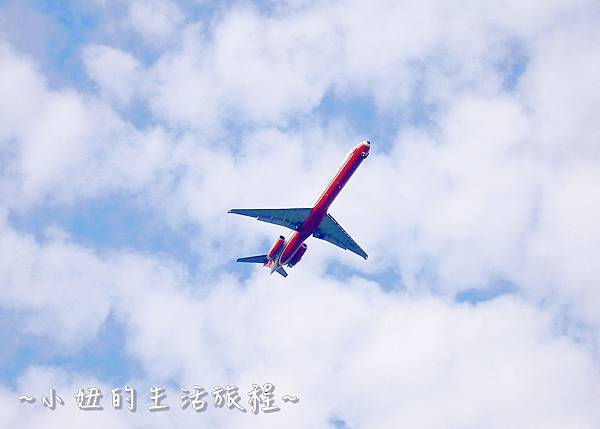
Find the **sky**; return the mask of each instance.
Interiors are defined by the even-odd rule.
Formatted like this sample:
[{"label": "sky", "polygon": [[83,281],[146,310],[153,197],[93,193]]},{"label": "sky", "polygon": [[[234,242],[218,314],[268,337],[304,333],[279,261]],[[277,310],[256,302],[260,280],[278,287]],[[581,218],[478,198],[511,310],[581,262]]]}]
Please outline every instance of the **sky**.
[{"label": "sky", "polygon": [[[378,1],[46,0],[0,0],[0,427],[177,428],[198,425],[219,428],[597,428],[600,421],[600,192],[600,4],[592,0]],[[234,264],[237,257],[265,253],[284,228],[226,214],[229,208],[305,207],[311,204],[353,146],[368,138],[372,151],[329,210],[369,255],[368,261],[319,240],[309,238],[307,254],[285,279],[256,266]],[[278,412],[252,414],[247,392],[266,383],[274,384]],[[236,385],[246,411],[212,406],[212,390]],[[137,412],[112,407],[111,389],[133,386],[138,394]],[[181,387],[192,391],[194,385],[205,387],[207,407],[202,413],[181,406]],[[103,410],[78,410],[73,394],[95,387],[101,389]],[[169,411],[149,412],[151,387],[164,387]],[[65,402],[52,410],[42,405],[52,388]],[[284,394],[298,396],[298,403],[283,402]],[[37,398],[34,404],[18,400],[21,394]]]}]

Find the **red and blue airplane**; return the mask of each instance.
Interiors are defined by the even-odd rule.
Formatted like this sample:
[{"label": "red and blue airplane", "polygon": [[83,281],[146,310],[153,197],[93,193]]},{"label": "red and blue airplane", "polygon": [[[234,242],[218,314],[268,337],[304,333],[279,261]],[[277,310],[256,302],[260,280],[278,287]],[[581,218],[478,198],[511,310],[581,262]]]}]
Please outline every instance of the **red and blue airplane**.
[{"label": "red and blue airplane", "polygon": [[269,268],[271,273],[276,272],[285,277],[288,275],[283,266],[292,267],[300,261],[307,250],[306,239],[311,236],[327,241],[341,248],[357,254],[366,260],[368,256],[364,250],[358,245],[327,211],[337,196],[361,163],[369,155],[370,141],[364,141],[353,148],[336,174],[320,196],[312,208],[256,209],[232,209],[227,212],[252,217],[258,220],[286,227],[294,231],[287,241],[284,236],[280,236],[268,253],[261,255],[240,258],[235,262],[260,263]]}]

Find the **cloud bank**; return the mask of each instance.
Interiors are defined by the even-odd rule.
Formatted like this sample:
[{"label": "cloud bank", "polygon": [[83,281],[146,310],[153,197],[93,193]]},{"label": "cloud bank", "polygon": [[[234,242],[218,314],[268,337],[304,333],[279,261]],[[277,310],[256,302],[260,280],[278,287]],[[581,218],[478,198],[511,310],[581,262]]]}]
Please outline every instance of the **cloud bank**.
[{"label": "cloud bank", "polygon": [[[598,192],[600,94],[596,77],[600,73],[598,7],[592,2],[465,2],[458,7],[439,2],[233,2],[221,6],[193,2],[109,0],[92,4],[74,1],[57,10],[35,3],[4,5],[0,31],[0,317],[3,339],[0,422],[7,427],[86,425],[90,427],[182,427],[200,423],[216,427],[554,427],[593,428],[600,419],[598,273],[600,199]],[[278,232],[271,226],[226,217],[228,208],[308,206],[350,147],[363,138],[371,138],[373,151],[331,211],[370,255],[368,263],[313,239],[305,258],[285,281],[230,261],[267,247]],[[212,407],[202,414],[179,409],[179,387],[237,384],[244,396],[252,384],[269,382],[302,399],[277,413],[256,416]],[[126,384],[138,386],[141,401],[137,413],[110,409],[110,389]],[[79,387],[101,386],[106,410],[96,413],[77,410],[71,397]],[[147,413],[149,386],[167,386],[170,412]],[[47,23],[27,38],[12,24],[20,17]],[[53,412],[40,405],[52,385],[67,402]],[[96,365],[83,356],[104,348],[115,348],[114,362]],[[59,32],[69,42],[60,54],[43,44]],[[24,392],[39,398],[33,406],[16,400]]]}]

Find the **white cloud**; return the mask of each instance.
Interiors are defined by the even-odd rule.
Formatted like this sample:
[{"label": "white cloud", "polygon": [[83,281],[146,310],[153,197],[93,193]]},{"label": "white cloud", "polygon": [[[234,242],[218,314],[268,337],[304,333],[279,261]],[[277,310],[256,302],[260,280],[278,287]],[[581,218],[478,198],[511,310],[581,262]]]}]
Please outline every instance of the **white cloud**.
[{"label": "white cloud", "polygon": [[[188,239],[203,263],[194,277],[173,262],[141,254],[85,249],[61,234],[51,234],[41,243],[1,223],[0,270],[3,306],[26,313],[25,329],[68,349],[78,347],[93,337],[112,310],[125,328],[128,354],[142,363],[146,383],[171,378],[183,383],[248,383],[272,379],[280,388],[296,390],[303,402],[268,420],[216,413],[207,418],[217,427],[240,425],[324,427],[333,415],[346,420],[350,427],[592,427],[598,420],[598,363],[592,352],[598,340],[598,270],[594,258],[600,251],[598,176],[598,28],[586,2],[506,2],[482,6],[472,1],[461,7],[432,2],[406,4],[353,2],[344,5],[324,3],[277,8],[271,16],[247,5],[223,11],[213,22],[188,23],[174,2],[132,3],[129,18],[159,58],[146,68],[129,52],[99,42],[83,50],[88,75],[102,87],[103,100],[66,88],[50,88],[34,61],[0,44],[0,160],[9,167],[1,174],[2,213],[58,201],[70,203],[124,191],[160,212],[170,226],[192,221],[201,231]],[[324,118],[314,110],[328,92],[341,100],[364,95],[393,120],[413,107],[415,93],[434,107],[428,126],[402,126],[387,148],[373,141],[373,151],[331,211],[371,255],[368,263],[319,242],[310,242],[307,257],[285,281],[258,270],[243,284],[221,268],[277,233],[272,227],[224,216],[231,206],[308,206],[354,140],[353,125]],[[355,278],[341,282],[323,276],[331,257],[364,272],[399,271],[408,292],[384,294],[377,285]],[[471,287],[484,288],[500,279],[515,283],[522,293],[475,306],[457,304],[447,297]],[[107,103],[125,106],[135,97],[149,106],[162,125],[139,130],[118,115]],[[523,52],[525,69],[513,88],[504,88],[507,72],[501,68],[516,45]],[[579,343],[557,332],[562,318],[590,329],[593,340]],[[0,417],[7,422],[30,419],[22,427],[38,425],[42,415],[25,416],[26,409],[15,402]],[[0,394],[12,398],[15,392],[4,388]],[[291,119],[300,125],[285,129]]]},{"label": "white cloud", "polygon": [[110,270],[91,252],[60,240],[53,240],[49,245],[41,246],[31,237],[23,237],[3,224],[0,242],[0,281],[3,299],[2,306],[6,308],[16,308],[25,314],[23,330],[27,333],[49,337],[56,343],[69,348],[79,346],[93,337],[107,316],[110,309],[112,283]]},{"label": "white cloud", "polygon": [[108,46],[96,45],[86,47],[83,55],[83,59],[86,66],[88,75],[99,85],[102,92],[105,93],[109,100],[114,100],[120,104],[127,105],[132,99],[140,84],[141,72],[141,65],[137,59],[130,54]]},{"label": "white cloud", "polygon": [[128,12],[128,19],[130,24],[144,39],[151,46],[158,44],[159,46],[163,44],[178,31],[185,20],[185,17],[175,1],[169,0],[134,0],[130,2]]},{"label": "white cloud", "polygon": [[[289,392],[301,397],[297,405],[283,405],[279,414],[259,417],[210,408],[203,417],[214,427],[244,426],[249,427],[328,427],[331,417],[343,418],[350,426],[390,427],[411,426],[438,428],[474,426],[497,427],[593,427],[598,418],[600,385],[594,362],[582,345],[556,333],[550,314],[534,309],[520,299],[505,298],[478,305],[458,304],[422,294],[386,294],[374,284],[355,278],[345,284],[321,278],[315,271],[299,271],[286,280],[265,278],[260,270],[243,287],[231,278],[215,279],[208,289],[157,261],[130,255],[114,260],[116,289],[113,304],[127,331],[129,356],[141,361],[145,377],[130,382],[139,389],[139,409],[135,416],[106,410],[102,416],[82,416],[70,401],[62,410],[44,418],[57,425],[75,416],[94,426],[107,419],[128,428],[143,421],[145,425],[160,425],[163,417],[150,414],[144,409],[148,395],[147,386],[171,381],[184,387],[197,382],[211,389],[214,384],[236,383],[244,394],[253,382],[275,382],[280,395]],[[4,390],[7,405],[3,421],[19,420],[21,427],[33,427],[46,410],[33,411],[15,400],[16,395],[26,391],[39,396],[52,386],[66,397],[79,386],[100,386],[107,394],[112,385],[76,374],[54,375],[54,371],[33,368],[21,377],[16,390]],[[168,418],[175,427],[189,423],[190,416],[178,409],[178,393],[170,390]],[[73,277],[84,281],[81,272]],[[103,404],[111,408],[106,395]],[[85,307],[96,305],[90,299]]]},{"label": "white cloud", "polygon": [[[545,277],[536,267],[544,264],[538,245],[522,243],[533,237],[537,243],[553,242],[563,249],[576,247],[570,235],[553,233],[553,220],[544,220],[544,233],[536,231],[535,220],[557,217],[559,203],[544,200],[553,196],[553,172],[565,152],[571,166],[561,175],[569,183],[582,158],[594,165],[596,126],[593,121],[597,98],[585,88],[595,85],[592,72],[570,80],[571,68],[598,36],[578,5],[557,4],[542,12],[532,5],[527,11],[530,28],[512,21],[506,13],[496,15],[472,6],[464,16],[442,8],[430,17],[433,4],[397,9],[380,6],[371,10],[358,2],[337,15],[322,4],[268,17],[251,8],[234,8],[210,27],[190,25],[181,34],[180,49],[165,51],[151,68],[141,69],[132,55],[103,45],[89,46],[85,55],[91,75],[103,83],[109,97],[127,101],[135,84],[145,80],[144,96],[157,114],[171,124],[193,128],[176,141],[159,128],[144,133],[133,128],[100,102],[68,90],[49,90],[31,62],[4,48],[5,71],[22,67],[27,73],[7,73],[7,88],[24,88],[20,108],[4,107],[11,120],[2,125],[7,139],[18,139],[16,181],[21,192],[13,199],[30,205],[41,198],[70,199],[124,189],[142,191],[152,204],[165,209],[169,219],[192,221],[203,228],[195,247],[213,269],[222,263],[224,246],[214,247],[215,240],[229,231],[231,221],[220,216],[230,205],[302,205],[309,203],[342,155],[352,137],[349,124],[330,132],[307,120],[301,131],[279,131],[259,124],[281,123],[293,113],[310,112],[327,89],[333,87],[344,97],[369,89],[384,109],[387,104],[378,93],[399,95],[394,82],[412,88],[415,82],[401,76],[414,59],[428,70],[424,82],[441,108],[435,117],[437,129],[402,129],[390,155],[378,155],[377,149],[336,204],[334,213],[371,253],[373,262],[367,267],[343,255],[338,256],[360,269],[372,270],[400,266],[405,284],[429,287],[432,276],[438,289],[450,293],[505,279],[547,295],[536,283]],[[528,66],[516,89],[507,95],[502,88],[503,77],[495,62],[507,54],[506,43],[515,38],[526,47]],[[583,300],[594,296],[593,269],[570,263],[556,264],[559,289],[571,290],[570,281],[576,279]],[[238,156],[232,156],[229,135],[216,134],[213,126],[234,119],[240,124],[254,123],[241,139]],[[227,240],[238,243],[263,236],[247,231],[247,224],[238,223]],[[556,68],[556,37],[565,45],[584,47],[568,50],[573,60]],[[580,33],[551,19],[563,9],[578,17]],[[418,38],[409,38],[410,25],[397,30],[385,16],[398,17],[423,29]],[[380,22],[381,33],[367,31],[355,17],[372,15],[365,23]],[[589,224],[585,249],[595,248],[597,230]],[[313,160],[315,152],[300,151],[318,144],[323,160],[332,159],[333,164]],[[308,186],[293,187],[278,178],[287,173]],[[563,115],[565,101],[577,113],[580,100],[586,114]],[[107,70],[114,61],[121,65],[113,80]],[[560,199],[581,198],[573,186]],[[442,46],[440,69],[435,68],[436,46]],[[361,57],[373,68],[347,62]],[[445,26],[434,25],[440,14],[447,17]],[[20,124],[21,117],[35,121],[36,127]],[[65,170],[80,177],[77,181],[64,175]],[[568,223],[576,222],[574,212],[568,213]],[[13,81],[18,74],[28,81]],[[441,87],[434,81],[442,75]],[[389,191],[389,183],[399,184]]]},{"label": "white cloud", "polygon": [[[12,208],[22,208],[40,204],[45,201],[58,202],[71,202],[76,198],[96,196],[111,190],[132,190],[153,179],[154,175],[165,166],[169,136],[160,128],[151,128],[141,131],[124,121],[104,102],[69,88],[57,90],[49,88],[45,78],[36,68],[31,59],[17,54],[8,46],[3,43],[0,55],[1,70],[0,85],[6,92],[0,104],[0,110],[3,114],[0,120],[0,147],[9,159],[9,174],[4,174],[2,186],[6,191],[5,205]],[[130,97],[128,85],[115,79],[111,84],[106,84],[106,89],[111,96],[123,101]],[[99,73],[97,79],[105,81],[108,77]]]},{"label": "white cloud", "polygon": [[555,24],[554,17],[563,14],[580,14],[585,3],[537,2],[523,6],[519,3],[480,5],[469,1],[464,7],[451,7],[435,1],[407,3],[354,1],[349,3],[319,2],[302,8],[278,6],[273,15],[261,14],[256,8],[237,6],[222,13],[212,25],[189,25],[182,33],[180,46],[166,50],[151,72],[156,81],[147,95],[156,114],[170,122],[196,128],[203,128],[233,117],[242,122],[280,125],[318,106],[323,96],[330,90],[341,99],[357,95],[374,97],[380,109],[395,111],[408,108],[418,91],[429,102],[445,107],[456,96],[468,91],[490,96],[496,95],[503,90],[503,72],[499,67],[506,59],[515,43],[528,49]]},{"label": "white cloud", "polygon": [[[73,418],[94,426],[108,422],[129,428],[143,421],[145,425],[160,425],[164,420],[146,412],[147,386],[171,382],[185,386],[198,382],[208,387],[233,382],[245,390],[254,382],[274,382],[282,395],[286,391],[301,396],[300,404],[284,406],[278,415],[255,417],[209,408],[205,417],[214,428],[243,424],[247,427],[327,427],[332,416],[346,420],[350,426],[489,427],[531,427],[540,423],[547,427],[592,427],[598,416],[600,384],[591,355],[582,345],[556,332],[552,313],[537,310],[520,298],[505,298],[474,306],[417,293],[385,293],[375,284],[356,278],[344,283],[324,279],[316,269],[297,270],[289,279],[269,278],[259,269],[243,286],[230,277],[212,279],[210,284],[200,283],[176,266],[151,258],[127,253],[103,258],[59,238],[39,245],[4,228],[2,273],[13,273],[3,279],[5,303],[20,310],[35,307],[30,324],[63,347],[91,340],[110,310],[125,327],[128,356],[141,362],[143,378],[129,381],[139,389],[139,408],[136,415],[111,411],[108,394],[111,384],[78,374],[67,374],[43,368],[32,368],[21,376],[15,390],[4,388],[2,395],[8,404],[0,417],[5,425],[18,420],[21,427],[34,427],[42,417],[57,426]],[[105,393],[105,411],[91,417],[76,410],[70,395],[80,386],[100,386]],[[68,403],[55,413],[18,403],[16,396],[26,393],[41,397],[52,386]],[[190,417],[177,408],[178,394],[171,389],[169,419],[175,426],[188,424]]]},{"label": "white cloud", "polygon": [[215,126],[224,118],[236,117],[240,122],[283,123],[293,114],[307,112],[318,104],[326,89],[331,76],[337,70],[331,68],[327,60],[338,48],[335,37],[327,34],[323,30],[324,24],[315,18],[307,20],[300,19],[272,23],[262,17],[253,9],[244,8],[228,13],[208,40],[203,27],[195,25],[186,27],[180,48],[164,54],[150,72],[154,83],[147,96],[154,112],[159,116],[171,122],[198,129]]},{"label": "white cloud", "polygon": [[8,139],[14,135],[16,129],[27,126],[31,117],[39,107],[33,100],[38,100],[42,98],[45,90],[46,81],[32,63],[23,58],[16,58],[10,46],[3,41],[0,45],[0,90],[4,95],[0,101],[0,116],[2,120],[0,124],[0,142],[4,143]]}]

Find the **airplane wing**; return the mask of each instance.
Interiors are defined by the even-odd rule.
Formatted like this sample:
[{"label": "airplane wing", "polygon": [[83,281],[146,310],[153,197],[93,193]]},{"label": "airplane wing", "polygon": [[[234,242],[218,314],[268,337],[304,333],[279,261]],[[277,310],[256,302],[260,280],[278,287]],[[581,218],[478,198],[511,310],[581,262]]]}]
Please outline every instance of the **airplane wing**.
[{"label": "airplane wing", "polygon": [[366,260],[368,256],[366,253],[349,235],[329,213],[321,222],[318,228],[313,235],[315,237],[329,242],[343,249],[348,250],[362,257]]},{"label": "airplane wing", "polygon": [[280,225],[293,230],[298,230],[310,212],[311,208],[287,208],[283,209],[232,209],[227,212],[229,213],[247,216],[255,218],[260,221]]}]

